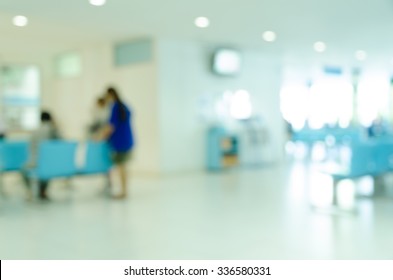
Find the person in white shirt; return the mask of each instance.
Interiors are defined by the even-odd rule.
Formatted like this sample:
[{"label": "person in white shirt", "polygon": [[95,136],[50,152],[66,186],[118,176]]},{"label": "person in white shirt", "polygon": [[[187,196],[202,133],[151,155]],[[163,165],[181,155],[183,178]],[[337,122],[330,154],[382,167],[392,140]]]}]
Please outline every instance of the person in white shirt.
[{"label": "person in white shirt", "polygon": [[[46,140],[50,140],[61,139],[56,125],[50,113],[45,111],[41,112],[41,123],[38,129],[34,131],[32,135],[30,149],[30,153],[29,158],[24,170],[22,171],[22,175],[25,181],[27,186],[30,187],[30,181],[27,175],[28,170],[36,168],[38,157],[38,151],[40,143]],[[48,200],[47,189],[50,181],[44,180],[39,180],[39,198],[42,200]]]},{"label": "person in white shirt", "polygon": [[93,120],[90,126],[89,127],[89,134],[91,138],[95,138],[95,137],[102,129],[102,128],[106,126],[109,120],[109,115],[110,111],[108,107],[109,107],[105,99],[105,98],[102,97],[97,99],[95,107],[94,106],[92,117],[93,115]]}]

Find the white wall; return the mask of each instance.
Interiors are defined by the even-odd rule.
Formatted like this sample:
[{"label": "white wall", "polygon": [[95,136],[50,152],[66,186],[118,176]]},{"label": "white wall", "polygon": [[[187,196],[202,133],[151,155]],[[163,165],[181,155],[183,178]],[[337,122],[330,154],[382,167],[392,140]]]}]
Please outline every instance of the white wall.
[{"label": "white wall", "polygon": [[[49,100],[46,94],[50,91],[51,87],[50,74],[50,68],[48,68],[48,61],[47,56],[43,55],[38,55],[30,53],[20,53],[16,54],[13,52],[11,53],[6,51],[2,51],[0,58],[0,67],[5,66],[10,66],[15,65],[26,66],[33,65],[38,67],[40,71],[40,77],[41,81],[40,88],[40,93],[41,103],[44,107]],[[25,131],[19,131],[12,130],[12,132],[8,131],[7,136],[11,138],[20,139],[24,139],[29,136],[29,133]]]},{"label": "white wall", "polygon": [[276,162],[282,159],[285,134],[285,130],[280,111],[279,97],[281,70],[279,61],[275,58],[270,58],[262,52],[251,50],[242,50],[244,61],[242,73],[238,77],[232,78],[217,77],[210,72],[209,57],[213,49],[209,46],[202,43],[167,40],[160,40],[158,44],[159,74],[160,129],[161,141],[160,151],[161,167],[164,172],[174,172],[190,170],[200,170],[205,168],[205,141],[206,125],[197,119],[196,103],[199,96],[208,93],[215,94],[227,90],[246,89],[252,94],[256,111],[262,114],[267,123],[272,145],[271,149],[273,158]]},{"label": "white wall", "polygon": [[9,53],[2,53],[0,59],[0,66],[17,65],[34,65],[39,67],[41,76],[41,98],[48,91],[50,86],[49,82],[50,80],[48,76],[49,71],[48,70],[47,57],[43,56],[37,56],[25,53],[22,53],[17,55]]}]

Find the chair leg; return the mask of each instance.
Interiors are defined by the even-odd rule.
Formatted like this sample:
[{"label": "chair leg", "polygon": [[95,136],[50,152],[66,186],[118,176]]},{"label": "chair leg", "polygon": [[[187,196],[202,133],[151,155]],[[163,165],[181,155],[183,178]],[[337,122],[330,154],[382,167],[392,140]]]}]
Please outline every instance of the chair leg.
[{"label": "chair leg", "polygon": [[105,176],[105,187],[107,188],[111,188],[111,184],[112,186],[111,182],[110,173],[106,173]]},{"label": "chair leg", "polygon": [[26,191],[26,200],[28,201],[32,201],[34,200],[34,196],[33,192],[31,188],[27,188]]},{"label": "chair leg", "polygon": [[383,175],[378,175],[380,176],[375,176],[373,177],[374,185],[374,191],[373,196],[376,197],[384,196],[386,193],[385,184]]},{"label": "chair leg", "polygon": [[339,180],[334,179],[333,182],[333,188],[332,192],[333,190],[332,197],[332,203],[333,207],[337,207],[339,206],[338,195],[338,188]]},{"label": "chair leg", "polygon": [[104,194],[106,196],[110,196],[111,194],[112,186],[110,177],[110,173],[107,173],[103,176],[105,177]]},{"label": "chair leg", "polygon": [[0,196],[4,198],[6,196],[4,190],[3,174],[3,173],[0,172]]},{"label": "chair leg", "polygon": [[39,192],[39,183],[38,179],[34,178],[31,178],[28,183],[27,190],[27,198],[29,201],[33,201],[33,200],[37,199]]},{"label": "chair leg", "polygon": [[22,171],[23,172],[20,172],[21,179],[22,179],[26,195],[26,199],[29,201],[32,201],[34,196],[33,194],[32,185],[32,181],[26,173]]},{"label": "chair leg", "polygon": [[333,185],[332,202],[330,206],[324,207],[313,207],[314,211],[338,215],[352,215],[357,214],[357,210],[356,207],[345,208],[343,205],[340,205],[338,194],[338,187],[340,180],[333,179]]}]

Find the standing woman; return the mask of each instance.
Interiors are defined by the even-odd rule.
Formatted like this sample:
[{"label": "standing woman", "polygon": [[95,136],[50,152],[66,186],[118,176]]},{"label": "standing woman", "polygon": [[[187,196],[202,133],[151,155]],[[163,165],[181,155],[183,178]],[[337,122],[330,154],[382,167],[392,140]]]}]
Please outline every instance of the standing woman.
[{"label": "standing woman", "polygon": [[106,96],[107,100],[111,107],[111,111],[108,125],[105,126],[103,130],[103,136],[108,142],[112,151],[112,158],[115,170],[119,175],[121,187],[121,193],[117,196],[114,197],[120,199],[126,198],[127,194],[127,162],[130,157],[132,149],[134,145],[134,139],[131,124],[131,114],[130,110],[121,99],[116,89],[112,87],[107,89]]}]

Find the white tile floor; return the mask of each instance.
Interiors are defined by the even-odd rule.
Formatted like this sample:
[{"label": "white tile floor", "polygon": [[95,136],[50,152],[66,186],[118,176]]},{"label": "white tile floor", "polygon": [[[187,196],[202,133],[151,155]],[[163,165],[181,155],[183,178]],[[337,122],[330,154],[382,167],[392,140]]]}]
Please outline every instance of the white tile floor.
[{"label": "white tile floor", "polygon": [[58,181],[51,189],[52,202],[45,204],[25,202],[22,197],[22,188],[17,177],[12,175],[5,177],[7,198],[0,200],[0,259],[393,259],[393,199],[385,197],[357,200],[358,215],[337,215],[315,212],[310,207],[309,198],[310,188],[323,187],[308,184],[310,176],[315,173],[302,164],[286,164],[281,166],[228,172],[217,174],[200,173],[157,179],[135,178],[130,187],[132,196],[127,201],[113,201],[102,197],[103,181],[100,177],[81,178],[73,181],[73,190],[68,190]]}]

